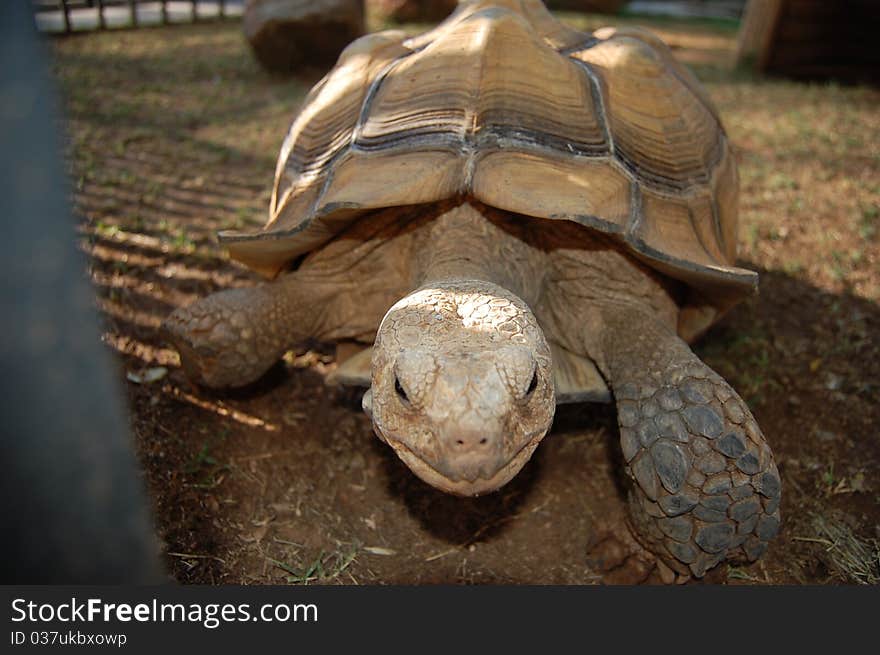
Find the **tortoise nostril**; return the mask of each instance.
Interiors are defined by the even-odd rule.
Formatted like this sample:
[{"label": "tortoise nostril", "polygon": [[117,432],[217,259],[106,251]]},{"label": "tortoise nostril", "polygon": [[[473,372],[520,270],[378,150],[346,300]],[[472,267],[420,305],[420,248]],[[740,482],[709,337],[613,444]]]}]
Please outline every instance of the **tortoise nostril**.
[{"label": "tortoise nostril", "polygon": [[450,442],[455,450],[460,453],[465,453],[480,450],[484,450],[489,446],[491,441],[489,437],[485,436],[467,435],[461,435]]}]

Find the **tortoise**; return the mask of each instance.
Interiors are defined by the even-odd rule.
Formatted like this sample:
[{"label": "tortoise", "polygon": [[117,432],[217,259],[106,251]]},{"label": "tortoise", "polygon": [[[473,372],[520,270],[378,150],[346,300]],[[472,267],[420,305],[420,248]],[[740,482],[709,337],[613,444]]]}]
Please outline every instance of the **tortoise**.
[{"label": "tortoise", "polygon": [[362,401],[376,432],[422,480],[446,492],[470,497],[496,490],[516,475],[550,429],[557,402],[616,402],[622,457],[630,484],[630,523],[638,540],[677,576],[700,577],[722,560],[757,560],[779,529],[780,478],[769,447],[743,399],[687,346],[736,303],[756,291],[757,274],[735,266],[738,182],[731,144],[705,91],[660,39],[645,30],[604,28],[587,35],[560,24],[537,0],[470,0],[434,29],[413,39],[396,30],[367,35],[352,43],[307,98],[280,149],[268,224],[253,232],[220,232],[231,257],[274,280],[252,288],[224,290],[173,312],[163,325],[190,379],[212,388],[236,387],[256,380],[292,346],[308,339],[339,342],[339,353],[364,349],[339,364],[336,382],[368,387]]}]

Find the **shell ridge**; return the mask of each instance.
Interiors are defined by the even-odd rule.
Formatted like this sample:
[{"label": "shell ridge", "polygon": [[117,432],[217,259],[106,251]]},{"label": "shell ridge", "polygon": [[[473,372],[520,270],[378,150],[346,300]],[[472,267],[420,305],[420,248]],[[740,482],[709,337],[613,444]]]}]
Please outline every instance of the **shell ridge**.
[{"label": "shell ridge", "polygon": [[615,155],[616,149],[607,115],[606,103],[602,91],[598,76],[587,63],[569,56],[569,60],[575,63],[586,75],[588,79],[594,106],[596,107],[597,115],[607,143],[611,156]]},{"label": "shell ridge", "polygon": [[625,232],[628,239],[634,237],[639,229],[644,218],[643,208],[642,193],[640,185],[636,181],[632,181],[630,191],[631,200],[630,203],[630,215],[627,228]]},{"label": "shell ridge", "polygon": [[713,232],[718,242],[721,246],[721,251],[726,252],[728,245],[724,236],[720,221],[720,213],[715,195],[716,194],[710,193],[709,197],[713,228]]},{"label": "shell ridge", "polygon": [[354,146],[358,141],[361,136],[363,129],[365,123],[369,117],[369,113],[376,95],[380,87],[392,70],[404,60],[414,55],[418,51],[412,51],[395,58],[386,64],[379,72],[371,82],[362,102],[360,111],[350,139],[350,146]]},{"label": "shell ridge", "polygon": [[362,102],[357,122],[353,129],[348,145],[339,149],[328,161],[325,168],[327,173],[315,198],[312,202],[306,214],[310,218],[302,223],[303,229],[314,220],[328,189],[334,180],[335,165],[338,160],[349,154],[356,145],[373,100],[382,83],[393,68],[405,59],[414,53],[410,52],[403,55],[396,57],[385,65],[371,82]]},{"label": "shell ridge", "polygon": [[572,54],[590,49],[601,42],[601,40],[590,34],[585,40],[558,50],[559,54],[568,57]]},{"label": "shell ridge", "polygon": [[[464,124],[465,128],[462,137],[462,146],[463,152],[466,156],[460,191],[467,194],[471,191],[477,163],[477,127],[479,119],[479,113],[476,109],[480,103],[482,84],[485,76],[486,56],[486,48],[480,48],[480,60],[476,78],[476,83],[471,94],[472,102],[468,104]],[[477,39],[481,39],[484,43],[491,35],[483,32],[475,35]],[[478,10],[464,20],[472,20],[483,12]]]},{"label": "shell ridge", "polygon": [[699,228],[696,221],[695,213],[692,206],[689,204],[687,208],[689,222],[692,230],[700,246],[703,250],[709,260],[718,263],[716,258],[712,253],[710,248],[705,242],[702,231]]}]

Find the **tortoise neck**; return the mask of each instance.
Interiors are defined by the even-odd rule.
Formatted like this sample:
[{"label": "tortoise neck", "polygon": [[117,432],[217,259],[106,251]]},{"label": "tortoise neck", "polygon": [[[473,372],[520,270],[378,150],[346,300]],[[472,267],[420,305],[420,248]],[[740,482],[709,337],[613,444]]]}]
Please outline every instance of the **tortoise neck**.
[{"label": "tortoise neck", "polygon": [[461,281],[479,282],[504,288],[531,304],[540,294],[540,254],[520,237],[504,228],[509,219],[504,213],[476,204],[466,202],[438,216],[432,223],[429,230],[420,237],[425,241],[414,249],[417,259],[414,263],[416,289]]}]

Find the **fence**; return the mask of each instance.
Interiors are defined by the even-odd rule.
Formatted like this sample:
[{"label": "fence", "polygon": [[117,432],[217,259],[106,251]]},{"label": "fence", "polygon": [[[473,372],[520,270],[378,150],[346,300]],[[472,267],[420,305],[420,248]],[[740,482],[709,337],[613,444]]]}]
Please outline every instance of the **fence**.
[{"label": "fence", "polygon": [[66,33],[83,30],[105,29],[177,23],[188,23],[206,20],[242,16],[244,0],[32,0],[37,26],[41,31]]}]

